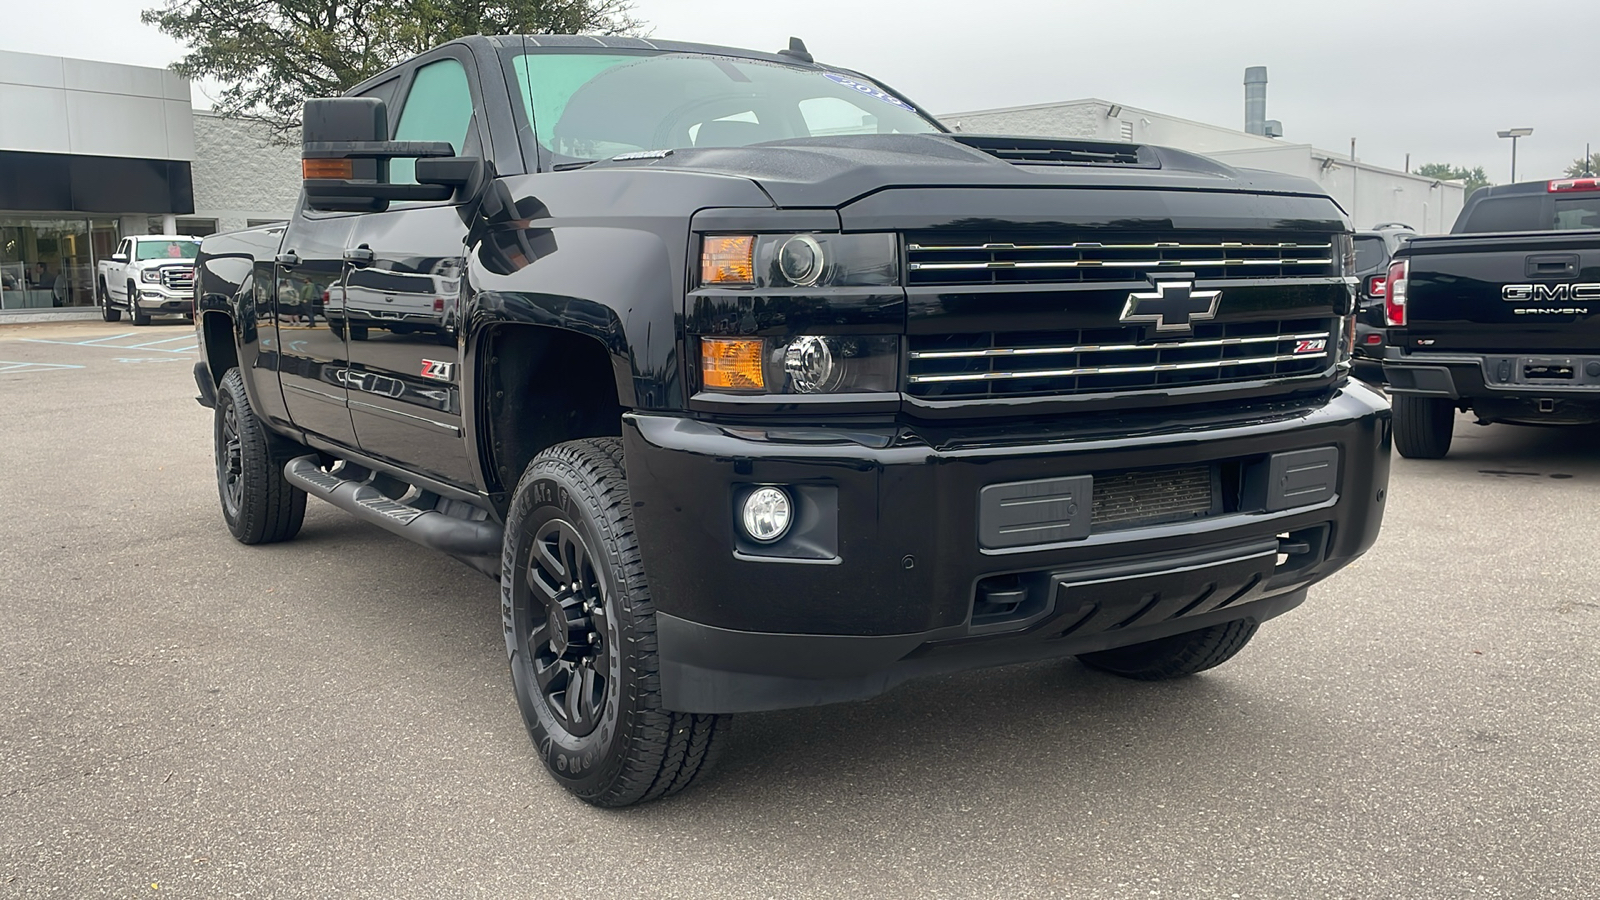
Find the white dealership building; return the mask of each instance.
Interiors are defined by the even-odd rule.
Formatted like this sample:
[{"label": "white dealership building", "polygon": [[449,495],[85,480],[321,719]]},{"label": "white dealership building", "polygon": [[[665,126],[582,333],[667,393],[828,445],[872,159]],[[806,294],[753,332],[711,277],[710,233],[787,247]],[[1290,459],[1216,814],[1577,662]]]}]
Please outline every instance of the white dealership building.
[{"label": "white dealership building", "polygon": [[199,234],[288,218],[299,191],[298,148],[275,145],[265,127],[192,110],[190,84],[168,70],[0,51],[0,314],[92,306],[95,262],[111,253],[122,235],[155,233]]}]

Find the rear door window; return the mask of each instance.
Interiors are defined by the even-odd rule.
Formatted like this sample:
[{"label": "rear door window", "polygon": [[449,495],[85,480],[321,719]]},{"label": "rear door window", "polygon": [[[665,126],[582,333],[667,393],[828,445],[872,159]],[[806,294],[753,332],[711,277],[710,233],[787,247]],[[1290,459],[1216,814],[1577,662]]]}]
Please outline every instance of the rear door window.
[{"label": "rear door window", "polygon": [[1361,237],[1357,236],[1354,243],[1356,257],[1355,268],[1358,273],[1363,273],[1380,268],[1387,261],[1388,255],[1386,251],[1383,238],[1379,237]]}]

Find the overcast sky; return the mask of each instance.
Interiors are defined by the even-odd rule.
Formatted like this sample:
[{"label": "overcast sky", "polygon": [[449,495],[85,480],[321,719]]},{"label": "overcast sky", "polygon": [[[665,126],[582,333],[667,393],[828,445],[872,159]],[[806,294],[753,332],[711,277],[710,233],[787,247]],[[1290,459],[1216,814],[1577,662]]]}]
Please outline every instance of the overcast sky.
[{"label": "overcast sky", "polygon": [[[1286,139],[1346,153],[1352,136],[1364,161],[1400,169],[1408,152],[1414,167],[1431,160],[1485,167],[1492,181],[1508,181],[1510,148],[1496,130],[1532,126],[1536,133],[1519,144],[1518,173],[1523,180],[1556,176],[1593,141],[1600,150],[1600,73],[1592,62],[1596,0],[1315,0],[1118,0],[1091,2],[1072,0],[919,0],[750,0],[635,0],[654,37],[775,50],[799,34],[819,60],[868,72],[940,114],[1093,97],[1242,129],[1244,67],[1269,67],[1268,117],[1282,120]],[[156,0],[7,0],[0,48],[145,65],[168,65],[183,48],[138,20],[138,11]],[[196,106],[208,105],[197,88]]]}]

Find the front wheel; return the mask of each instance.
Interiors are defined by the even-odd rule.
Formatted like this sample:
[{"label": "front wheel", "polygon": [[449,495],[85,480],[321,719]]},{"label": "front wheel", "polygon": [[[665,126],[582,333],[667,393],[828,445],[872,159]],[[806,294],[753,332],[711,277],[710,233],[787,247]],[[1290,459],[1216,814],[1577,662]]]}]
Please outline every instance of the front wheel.
[{"label": "front wheel", "polygon": [[1078,659],[1087,666],[1131,679],[1152,681],[1185,677],[1216,666],[1229,660],[1246,646],[1260,625],[1253,619],[1241,619],[1138,644],[1079,655]]},{"label": "front wheel", "polygon": [[132,324],[136,326],[146,326],[151,323],[151,317],[140,309],[138,299],[138,289],[134,282],[130,281],[127,286],[127,302]]},{"label": "front wheel", "polygon": [[1400,394],[1393,397],[1394,436],[1396,449],[1404,458],[1439,459],[1446,456],[1451,446],[1455,416],[1455,405],[1451,399]]},{"label": "front wheel", "polygon": [[552,776],[566,789],[594,806],[623,807],[679,792],[711,766],[728,727],[729,716],[676,713],[661,709],[655,615],[634,532],[621,443],[618,438],[600,438],[559,444],[536,456],[521,478],[508,513],[501,578],[505,635],[514,691],[530,737]]},{"label": "front wheel", "polygon": [[239,369],[229,369],[218,386],[214,420],[216,474],[224,519],[232,535],[243,544],[260,544],[291,540],[301,529],[307,496],[284,478],[284,465],[296,455],[294,444],[268,430],[252,410]]}]

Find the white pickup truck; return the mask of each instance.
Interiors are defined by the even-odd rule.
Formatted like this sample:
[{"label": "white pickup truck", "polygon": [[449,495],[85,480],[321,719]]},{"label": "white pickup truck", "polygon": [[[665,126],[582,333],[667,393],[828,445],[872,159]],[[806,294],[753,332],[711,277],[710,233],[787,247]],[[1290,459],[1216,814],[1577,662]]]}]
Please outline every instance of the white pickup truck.
[{"label": "white pickup truck", "polygon": [[134,325],[148,325],[152,315],[180,315],[193,318],[194,261],[201,239],[187,236],[152,235],[123,238],[110,258],[98,262],[97,293],[105,321],[118,322],[126,309]]}]

